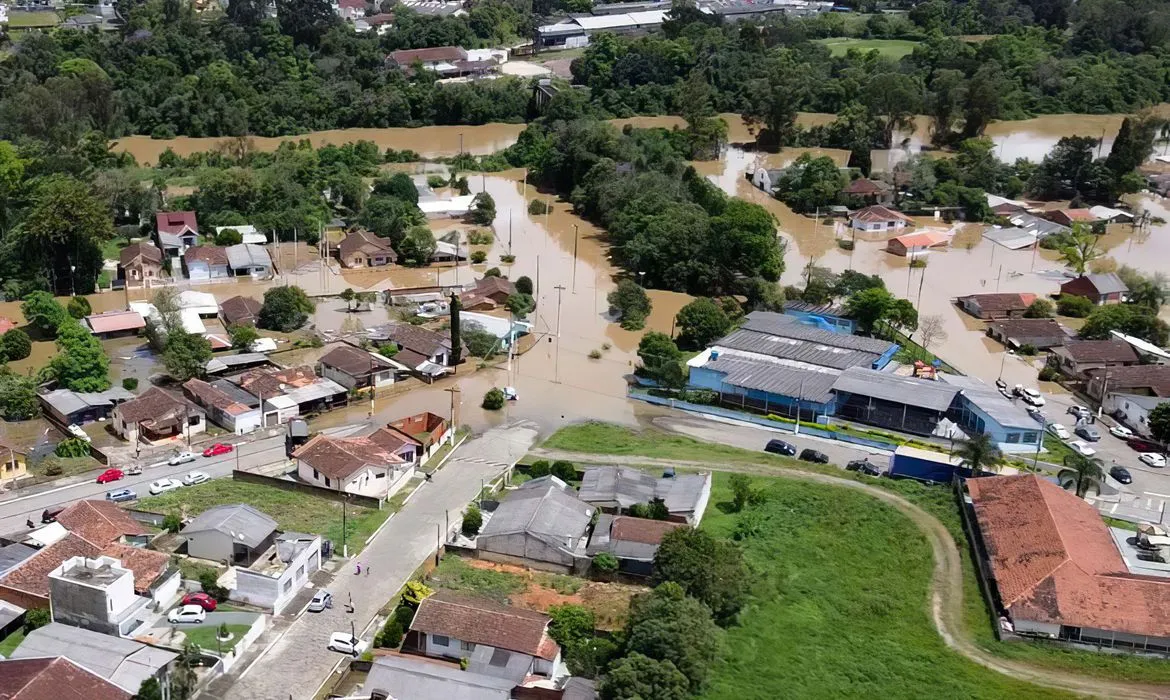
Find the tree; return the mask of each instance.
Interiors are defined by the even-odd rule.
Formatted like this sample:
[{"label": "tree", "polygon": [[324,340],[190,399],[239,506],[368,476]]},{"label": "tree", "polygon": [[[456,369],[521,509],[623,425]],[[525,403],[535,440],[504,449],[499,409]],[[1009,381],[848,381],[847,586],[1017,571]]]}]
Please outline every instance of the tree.
[{"label": "tree", "polygon": [[465,537],[472,538],[478,535],[483,523],[482,513],[476,504],[471,504],[464,513],[461,526],[461,532]]},{"label": "tree", "polygon": [[424,266],[429,264],[437,246],[434,236],[428,227],[424,225],[410,227],[396,247],[402,264],[409,266]]},{"label": "tree", "polygon": [[671,662],[652,659],[638,653],[632,653],[613,662],[601,680],[598,693],[603,700],[687,700],[692,697],[687,679]]},{"label": "tree", "polygon": [[551,466],[550,470],[550,474],[567,482],[575,481],[577,478],[577,470],[573,462],[562,460],[555,460]]},{"label": "tree", "polygon": [[44,337],[51,338],[56,336],[59,327],[69,318],[69,314],[53,297],[50,293],[42,291],[35,291],[26,296],[21,306],[21,312],[29,324],[40,332]]},{"label": "tree", "polygon": [[473,198],[469,215],[472,222],[478,225],[485,226],[490,226],[493,222],[496,216],[496,208],[494,200],[490,194],[485,191],[476,194]]},{"label": "tree", "polygon": [[215,233],[214,242],[215,245],[225,247],[242,244],[243,242],[242,234],[237,230],[233,228],[226,228]]},{"label": "tree", "polygon": [[1098,487],[1104,479],[1103,463],[1101,459],[1076,453],[1072,453],[1065,456],[1063,460],[1063,466],[1073,474],[1076,495],[1083,498],[1091,487]]},{"label": "tree", "polygon": [[418,191],[409,175],[401,172],[393,174],[389,177],[378,177],[373,184],[372,194],[393,197],[414,204],[418,203]]},{"label": "tree", "polygon": [[485,393],[481,406],[486,410],[499,410],[503,408],[506,398],[503,391],[498,388],[493,387]]},{"label": "tree", "polygon": [[75,320],[70,318],[58,328],[57,339],[57,346],[60,352],[51,359],[46,371],[67,389],[79,392],[94,392],[103,391],[111,385],[108,376],[109,358],[99,340],[88,332]]},{"label": "tree", "polygon": [[833,160],[825,156],[817,157],[804,153],[784,173],[774,185],[775,195],[797,212],[807,213],[836,204],[841,196],[841,191],[846,184],[846,178]]},{"label": "tree", "polygon": [[1073,199],[1078,197],[1090,202],[1110,202],[1114,176],[1105,166],[1103,162],[1093,160],[1098,144],[1098,139],[1091,137],[1062,137],[1036,168],[1028,182],[1027,189],[1035,197],[1046,199]]},{"label": "tree", "polygon": [[1149,307],[1132,304],[1112,304],[1094,307],[1079,332],[1080,338],[1106,340],[1111,338],[1111,331],[1116,331],[1143,339],[1160,346],[1170,343],[1170,327],[1155,314]]},{"label": "tree", "polygon": [[53,290],[81,294],[92,293],[103,262],[100,245],[113,237],[113,222],[107,206],[91,194],[87,185],[73,177],[55,175],[43,179],[36,191],[32,206],[13,233],[14,252],[25,275],[36,280],[38,285]]},{"label": "tree", "polygon": [[733,474],[730,478],[730,484],[733,495],[733,507],[736,512],[742,511],[747,504],[751,493],[751,480],[748,476],[741,474]]},{"label": "tree", "polygon": [[594,557],[591,563],[592,568],[597,573],[600,578],[607,579],[612,577],[617,571],[619,567],[619,563],[615,556],[608,552],[601,552]]},{"label": "tree", "polygon": [[1096,307],[1090,299],[1078,295],[1062,294],[1057,301],[1057,308],[1060,315],[1076,318],[1083,318],[1088,316],[1093,310]]},{"label": "tree", "polygon": [[1154,151],[1154,141],[1161,121],[1150,114],[1140,117],[1125,117],[1115,138],[1104,164],[1118,179],[1134,171],[1146,161]]},{"label": "tree", "polygon": [[759,140],[770,148],[791,143],[795,130],[797,113],[811,85],[807,64],[801,62],[795,51],[786,48],[769,54],[763,76],[747,87],[746,93],[750,98],[743,115],[748,124],[754,128],[764,127]]},{"label": "tree", "polygon": [[857,321],[860,330],[867,333],[873,333],[883,322],[895,326],[911,330],[917,327],[917,313],[909,301],[895,298],[891,293],[883,288],[874,287],[857,292],[850,296],[845,305],[847,315]]},{"label": "tree", "polygon": [[962,461],[963,465],[974,472],[989,469],[993,469],[1002,462],[1003,455],[990,434],[984,432],[973,434],[966,440],[960,442],[954,452]]},{"label": "tree", "polygon": [[503,277],[502,271],[497,267],[487,269],[484,273],[484,277]]},{"label": "tree", "polygon": [[703,297],[689,303],[680,310],[676,317],[676,322],[680,332],[680,342],[694,348],[706,347],[710,342],[724,335],[729,331],[731,323],[726,313],[716,302],[709,298]]},{"label": "tree", "polygon": [[47,608],[33,608],[26,611],[22,629],[26,635],[31,632],[47,625],[52,621],[51,611]]},{"label": "tree", "polygon": [[526,276],[520,276],[515,282],[517,292],[524,294],[530,295],[530,296],[534,294],[534,286],[530,277]]},{"label": "tree", "polygon": [[463,344],[461,318],[460,314],[461,310],[461,301],[456,293],[452,292],[449,299],[450,338],[452,348],[450,354],[450,364],[455,367],[461,362],[462,356]]},{"label": "tree", "polygon": [[32,347],[31,340],[26,332],[18,328],[12,328],[0,336],[0,355],[1,361],[17,361],[29,357]]},{"label": "tree", "polygon": [[596,625],[596,620],[592,611],[584,606],[570,603],[551,606],[546,612],[551,619],[549,626],[549,635],[564,648],[569,649],[586,642],[593,638]]},{"label": "tree", "polygon": [[666,373],[679,371],[679,365],[682,359],[682,354],[672,339],[665,334],[655,331],[650,331],[643,335],[639,343],[637,352],[642,364],[640,370],[643,375],[662,383],[664,377],[669,377]]},{"label": "tree", "polygon": [[314,304],[300,287],[287,285],[270,289],[265,292],[264,299],[256,324],[261,328],[283,332],[290,332],[299,328],[307,322],[308,316],[315,308]]},{"label": "tree", "polygon": [[138,691],[132,698],[132,700],[164,700],[162,689],[157,678],[151,677],[143,681]]},{"label": "tree", "polygon": [[671,662],[688,680],[692,693],[698,694],[702,691],[711,668],[718,660],[723,649],[723,632],[712,620],[710,610],[700,601],[687,595],[679,584],[669,581],[658,585],[652,592],[637,596],[631,600],[629,617],[626,628],[626,654],[638,653],[653,659]]},{"label": "tree", "polygon": [[1103,253],[1098,247],[1098,238],[1079,224],[1074,226],[1073,232],[1069,245],[1061,249],[1061,260],[1067,265],[1079,276],[1083,276],[1092,262],[1102,257]]},{"label": "tree", "polygon": [[708,531],[689,528],[679,528],[670,532],[663,538],[654,559],[654,582],[672,581],[678,583],[686,593],[709,606],[717,621],[729,623],[746,600],[749,576],[741,551],[730,541],[715,539]]},{"label": "tree", "polygon": [[505,308],[515,317],[520,319],[524,318],[535,309],[535,301],[530,295],[517,292],[508,296],[505,302]]},{"label": "tree", "polygon": [[254,342],[260,338],[260,334],[254,327],[246,325],[234,325],[228,328],[228,332],[233,348],[242,349],[247,349]]},{"label": "tree", "polygon": [[88,442],[80,438],[72,437],[64,439],[55,446],[54,453],[57,457],[68,458],[84,457],[89,455]]},{"label": "tree", "polygon": [[176,329],[167,334],[166,345],[163,354],[163,363],[169,375],[179,382],[184,382],[194,377],[203,377],[207,362],[213,357],[210,343],[205,337],[186,332],[181,329]]},{"label": "tree", "polygon": [[79,320],[91,314],[92,310],[90,303],[84,296],[73,296],[70,300],[66,308],[68,314],[73,318]]},{"label": "tree", "polygon": [[938,315],[929,315],[921,318],[918,327],[918,331],[923,348],[928,348],[936,342],[944,342],[947,338],[947,334],[944,328],[943,318]]},{"label": "tree", "polygon": [[1026,310],[1024,314],[1025,318],[1038,319],[1050,318],[1055,315],[1056,307],[1055,303],[1048,299],[1041,297],[1032,302]]},{"label": "tree", "polygon": [[187,641],[174,663],[171,673],[171,700],[187,700],[193,695],[198,683],[198,678],[194,669],[202,665],[202,653],[199,646]]},{"label": "tree", "polygon": [[358,225],[384,238],[388,238],[396,250],[406,233],[411,227],[424,224],[426,219],[416,205],[395,197],[385,196],[370,196],[357,219]]},{"label": "tree", "polygon": [[276,0],[277,15],[281,32],[294,38],[296,41],[315,46],[330,28],[339,23],[338,17],[332,10],[327,0]]},{"label": "tree", "polygon": [[863,92],[863,99],[866,105],[875,115],[880,115],[882,122],[879,147],[884,148],[892,148],[893,136],[896,131],[914,132],[914,116],[922,107],[922,86],[912,77],[903,73],[888,72],[878,74],[869,78]]},{"label": "tree", "polygon": [[1147,419],[1147,424],[1152,437],[1159,442],[1164,445],[1170,444],[1170,401],[1160,402],[1153,410],[1151,410]]},{"label": "tree", "polygon": [[28,420],[40,414],[40,405],[37,397],[36,382],[31,378],[22,376],[10,371],[6,367],[0,366],[0,417],[6,420],[13,421]]},{"label": "tree", "polygon": [[639,330],[644,327],[646,318],[650,314],[652,306],[650,299],[643,288],[631,280],[623,279],[618,283],[617,287],[608,294],[607,298],[612,312],[620,316],[622,328],[628,330]]}]

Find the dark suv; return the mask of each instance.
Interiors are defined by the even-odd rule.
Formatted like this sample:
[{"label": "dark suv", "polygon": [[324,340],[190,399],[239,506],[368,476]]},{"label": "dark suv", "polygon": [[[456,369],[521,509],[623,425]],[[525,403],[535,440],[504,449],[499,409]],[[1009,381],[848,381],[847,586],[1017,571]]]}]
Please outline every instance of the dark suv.
[{"label": "dark suv", "polygon": [[854,460],[849,462],[846,467],[846,471],[853,471],[872,476],[880,476],[881,472],[879,468],[866,459]]},{"label": "dark suv", "polygon": [[768,442],[763,451],[785,456],[796,456],[796,448],[791,444],[779,439],[773,439]]},{"label": "dark suv", "polygon": [[827,464],[829,460],[828,456],[821,452],[807,447],[806,449],[802,450],[799,456],[800,460],[823,464]]}]

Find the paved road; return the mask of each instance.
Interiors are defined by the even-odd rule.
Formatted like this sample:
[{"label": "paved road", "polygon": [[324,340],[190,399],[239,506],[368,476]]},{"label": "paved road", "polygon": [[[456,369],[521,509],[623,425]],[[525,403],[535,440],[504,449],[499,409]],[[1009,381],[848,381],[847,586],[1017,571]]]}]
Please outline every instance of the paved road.
[{"label": "paved road", "polygon": [[[372,575],[355,576],[349,564],[343,567],[329,588],[334,595],[334,607],[321,613],[305,613],[296,622],[263,635],[255,647],[262,650],[257,658],[245,658],[233,683],[215,683],[200,698],[223,698],[227,700],[283,700],[309,698],[343,657],[325,649],[331,632],[349,632],[351,620],[359,634],[425,559],[435,551],[439,531],[446,525],[448,512],[454,521],[460,512],[479,492],[481,479],[492,479],[529,451],[537,436],[536,426],[525,422],[496,428],[461,445],[430,483],[426,483],[356,559],[371,565]],[[350,616],[345,608],[351,594],[356,611]]]},{"label": "paved road", "polygon": [[238,445],[232,453],[209,458],[199,457],[193,462],[172,467],[164,461],[143,465],[143,474],[107,484],[98,484],[92,479],[23,496],[21,491],[16,491],[8,498],[0,501],[0,534],[23,530],[28,519],[39,525],[44,509],[67,505],[79,500],[95,498],[102,499],[109,490],[131,488],[141,497],[147,495],[150,482],[166,477],[180,478],[191,471],[203,471],[213,478],[229,476],[234,468],[265,466],[285,459],[285,442],[282,434],[249,442],[239,437],[223,440]]},{"label": "paved road", "polygon": [[807,435],[796,435],[789,431],[758,426],[676,412],[672,415],[653,418],[651,422],[655,427],[671,432],[682,434],[707,442],[713,442],[760,452],[768,440],[778,438],[796,446],[798,452],[806,448],[815,449],[826,454],[832,463],[842,467],[852,460],[868,458],[872,463],[882,466],[888,464],[889,452]]}]

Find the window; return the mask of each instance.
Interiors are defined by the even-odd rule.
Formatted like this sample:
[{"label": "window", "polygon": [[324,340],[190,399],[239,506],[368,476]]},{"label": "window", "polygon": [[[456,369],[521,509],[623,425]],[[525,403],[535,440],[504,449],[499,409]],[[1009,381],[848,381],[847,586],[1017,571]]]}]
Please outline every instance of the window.
[{"label": "window", "polygon": [[299,579],[303,577],[304,577],[305,571],[305,566],[301,565],[298,569],[296,573],[296,578]]},{"label": "window", "polygon": [[376,478],[381,479],[387,478],[386,477],[386,473],[382,472],[380,472],[376,474]]},{"label": "window", "polygon": [[464,641],[460,641],[461,651],[472,652],[475,650],[476,644]]},{"label": "window", "polygon": [[191,426],[196,426],[200,424],[201,418],[198,414],[189,416],[188,423]]},{"label": "window", "polygon": [[327,475],[324,480],[325,480],[325,484],[327,487],[331,486],[330,478]]},{"label": "window", "polygon": [[290,590],[292,585],[292,581],[290,580],[286,580],[283,585],[283,592],[287,594]]},{"label": "window", "polygon": [[433,644],[437,646],[449,646],[450,639],[446,636],[440,635],[431,635],[431,639]]},{"label": "window", "polygon": [[1020,433],[1008,433],[1006,441],[1008,443],[1020,443]]},{"label": "window", "polygon": [[1033,444],[1037,442],[1038,438],[1038,434],[1035,432],[1027,432],[1023,434],[1023,443]]},{"label": "window", "polygon": [[314,480],[316,480],[320,479],[320,476],[318,470],[314,468],[313,471],[313,476]]}]

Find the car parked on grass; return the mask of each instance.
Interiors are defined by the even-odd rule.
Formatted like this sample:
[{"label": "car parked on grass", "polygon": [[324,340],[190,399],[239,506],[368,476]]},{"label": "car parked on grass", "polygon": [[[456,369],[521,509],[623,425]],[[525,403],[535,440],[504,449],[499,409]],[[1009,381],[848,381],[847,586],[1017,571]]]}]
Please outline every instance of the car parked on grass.
[{"label": "car parked on grass", "polygon": [[1109,433],[1114,436],[1125,440],[1131,439],[1134,435],[1133,431],[1126,427],[1121,425],[1115,425],[1109,428]]},{"label": "car parked on grass", "polygon": [[327,648],[334,651],[351,655],[356,657],[365,651],[368,646],[366,642],[360,640],[348,633],[342,632],[336,632],[331,635]]},{"label": "car parked on grass", "polygon": [[96,481],[99,485],[123,479],[124,477],[124,473],[121,469],[111,468],[104,471],[97,477]]},{"label": "car parked on grass", "polygon": [[207,611],[201,605],[195,604],[183,605],[170,611],[167,617],[168,622],[173,624],[192,623],[205,623]]},{"label": "car parked on grass", "polygon": [[170,478],[165,478],[154,481],[150,484],[149,489],[150,494],[154,495],[158,495],[181,488],[184,485],[176,479]]},{"label": "car parked on grass", "polygon": [[137,495],[135,491],[127,488],[107,492],[105,497],[107,501],[115,502],[115,503],[131,501],[137,499]]},{"label": "car parked on grass", "polygon": [[168,460],[168,465],[175,466],[195,461],[197,457],[193,452],[185,451],[176,454]]},{"label": "car parked on grass", "polygon": [[1149,466],[1157,468],[1164,468],[1166,465],[1166,460],[1165,456],[1159,453],[1148,452],[1140,454],[1139,460]]},{"label": "car parked on grass", "polygon": [[1047,423],[1046,430],[1061,440],[1069,440],[1072,436],[1065,426],[1059,423]]},{"label": "car parked on grass", "polygon": [[199,471],[195,471],[187,474],[183,477],[182,482],[183,486],[191,486],[209,481],[211,477],[207,474]]},{"label": "car parked on grass", "polygon": [[881,470],[875,465],[868,461],[868,459],[854,460],[847,463],[846,468],[847,471],[854,471],[871,476],[881,476]]},{"label": "car parked on grass", "polygon": [[786,456],[795,456],[797,451],[795,446],[782,440],[776,439],[771,439],[765,446],[764,451],[770,453]]},{"label": "car parked on grass", "polygon": [[327,590],[323,589],[319,589],[310,602],[307,608],[308,612],[321,612],[328,608],[332,608],[333,602],[332,594]]},{"label": "car parked on grass", "polygon": [[811,448],[807,448],[802,450],[799,456],[799,460],[822,464],[827,464],[829,460],[828,456],[821,452]]},{"label": "car parked on grass", "polygon": [[1128,470],[1123,467],[1117,466],[1111,468],[1109,471],[1109,475],[1121,484],[1132,484],[1132,476]]},{"label": "car parked on grass", "polygon": [[1068,443],[1070,447],[1083,456],[1089,457],[1095,455],[1096,451],[1088,443],[1083,440],[1075,440]]},{"label": "car parked on grass", "polygon": [[1091,442],[1095,442],[1099,441],[1101,437],[1099,432],[1095,427],[1088,425],[1081,425],[1076,427],[1074,432],[1079,436],[1084,439]]},{"label": "car parked on grass", "polygon": [[203,457],[209,457],[216,456],[232,452],[234,448],[232,444],[217,443],[203,451]]},{"label": "car parked on grass", "polygon": [[202,592],[190,593],[184,596],[181,601],[181,606],[198,606],[208,612],[212,612],[216,610],[217,606],[217,601],[212,597],[206,593]]}]

